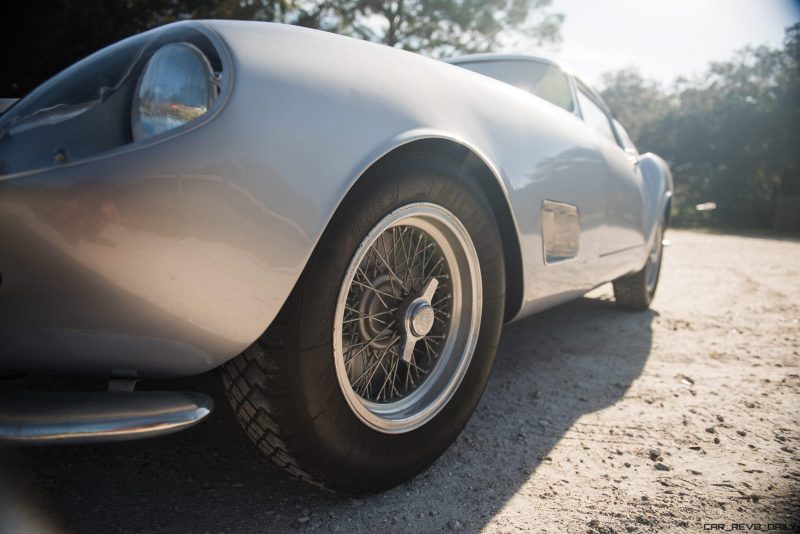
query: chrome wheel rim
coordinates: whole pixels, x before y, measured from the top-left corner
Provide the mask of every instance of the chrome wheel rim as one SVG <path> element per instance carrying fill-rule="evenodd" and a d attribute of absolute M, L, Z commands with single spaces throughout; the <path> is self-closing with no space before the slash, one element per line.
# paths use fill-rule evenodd
<path fill-rule="evenodd" d="M 653 244 L 650 251 L 646 267 L 646 283 L 648 292 L 652 294 L 655 290 L 659 275 L 662 251 L 663 230 L 660 224 L 656 230 Z"/>
<path fill-rule="evenodd" d="M 373 228 L 358 247 L 345 273 L 336 306 L 333 341 L 336 372 L 341 391 L 354 414 L 371 428 L 386 433 L 404 433 L 422 426 L 440 412 L 454 394 L 469 366 L 477 340 L 481 316 L 482 292 L 478 257 L 466 228 L 451 212 L 435 204 L 422 202 L 404 206 L 390 213 Z"/>

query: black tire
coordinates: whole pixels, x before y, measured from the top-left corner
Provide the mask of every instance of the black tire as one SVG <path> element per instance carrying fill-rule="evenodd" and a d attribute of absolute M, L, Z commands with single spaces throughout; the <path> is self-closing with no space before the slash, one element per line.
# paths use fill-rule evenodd
<path fill-rule="evenodd" d="M 263 336 L 246 351 L 223 366 L 223 380 L 231 404 L 245 430 L 265 455 L 297 477 L 326 489 L 346 493 L 365 493 L 387 489 L 407 480 L 431 464 L 456 439 L 476 407 L 490 375 L 501 330 L 505 300 L 505 270 L 500 235 L 487 200 L 472 179 L 463 175 L 457 162 L 425 154 L 410 154 L 387 161 L 359 181 L 333 218 L 282 311 Z M 400 206 L 423 201 L 437 204 L 454 213 L 470 234 L 479 260 L 483 293 L 480 329 L 471 362 L 455 394 L 431 420 L 418 428 L 399 434 L 382 433 L 365 425 L 348 405 L 337 380 L 333 354 L 333 323 L 337 298 L 347 265 L 362 240 L 379 221 Z"/>
<path fill-rule="evenodd" d="M 664 226 L 662 222 L 658 227 L 651 252 L 645 265 L 642 269 L 632 274 L 624 276 L 613 281 L 614 294 L 617 305 L 624 309 L 636 311 L 641 311 L 649 309 L 657 289 L 663 257 L 663 246 L 662 242 Z M 652 262 L 653 254 L 657 255 L 657 260 Z"/>

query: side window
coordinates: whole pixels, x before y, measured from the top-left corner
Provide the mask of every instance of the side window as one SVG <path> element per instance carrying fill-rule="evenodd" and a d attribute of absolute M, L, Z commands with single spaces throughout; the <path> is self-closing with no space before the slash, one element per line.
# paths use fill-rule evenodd
<path fill-rule="evenodd" d="M 584 121 L 589 127 L 615 144 L 618 144 L 613 131 L 609 119 L 603 110 L 579 89 L 578 92 L 578 100 Z"/>
<path fill-rule="evenodd" d="M 630 154 L 638 155 L 638 151 L 635 146 L 626 130 L 616 119 L 612 119 L 615 128 L 621 143 L 623 149 Z"/>
<path fill-rule="evenodd" d="M 570 112 L 574 110 L 574 107 L 569 82 L 566 76 L 559 68 L 553 67 L 546 67 L 530 91 L 534 94 Z"/>

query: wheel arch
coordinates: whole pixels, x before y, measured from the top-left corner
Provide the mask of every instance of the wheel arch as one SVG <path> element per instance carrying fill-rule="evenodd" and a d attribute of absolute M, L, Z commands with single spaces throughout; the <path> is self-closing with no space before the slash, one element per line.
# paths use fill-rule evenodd
<path fill-rule="evenodd" d="M 520 312 L 523 296 L 523 276 L 522 257 L 517 226 L 503 182 L 495 168 L 476 150 L 462 142 L 447 137 L 429 136 L 407 140 L 385 152 L 362 171 L 350 187 L 348 195 L 361 180 L 370 175 L 372 170 L 384 164 L 390 159 L 416 153 L 444 157 L 456 162 L 460 167 L 464 176 L 468 176 L 475 180 L 488 200 L 500 232 L 504 254 L 506 277 L 506 300 L 504 314 L 505 323 L 511 320 Z"/>

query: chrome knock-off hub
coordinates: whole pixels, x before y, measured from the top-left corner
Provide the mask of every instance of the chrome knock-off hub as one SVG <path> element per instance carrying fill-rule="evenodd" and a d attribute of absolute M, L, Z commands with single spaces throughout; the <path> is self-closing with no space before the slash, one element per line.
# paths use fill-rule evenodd
<path fill-rule="evenodd" d="M 412 361 L 414 349 L 417 342 L 428 334 L 433 326 L 435 316 L 431 301 L 439 284 L 436 278 L 431 277 L 422 289 L 418 297 L 411 301 L 406 310 L 403 324 L 404 328 L 403 337 L 403 344 L 401 360 L 408 364 Z"/>
<path fill-rule="evenodd" d="M 414 301 L 409 308 L 408 315 L 409 330 L 412 335 L 421 337 L 427 335 L 430 331 L 433 325 L 434 319 L 434 314 L 433 307 L 426 301 L 420 299 Z"/>

